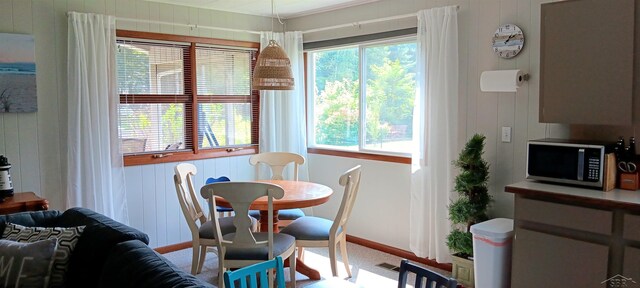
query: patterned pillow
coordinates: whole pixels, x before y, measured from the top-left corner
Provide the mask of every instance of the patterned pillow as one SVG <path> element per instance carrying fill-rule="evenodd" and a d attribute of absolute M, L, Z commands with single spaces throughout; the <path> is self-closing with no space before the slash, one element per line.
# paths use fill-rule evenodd
<path fill-rule="evenodd" d="M 75 246 L 85 227 L 86 226 L 82 226 L 65 228 L 61 227 L 27 227 L 11 223 L 6 223 L 6 227 L 2 236 L 3 239 L 21 242 L 34 242 L 47 239 L 58 238 L 58 248 L 56 252 L 51 273 L 50 287 L 64 287 L 64 278 L 70 260 L 70 256 Z"/>
<path fill-rule="evenodd" d="M 55 253 L 57 246 L 57 239 L 53 238 L 46 240 L 39 241 L 32 243 L 22 243 L 6 240 L 0 240 L 0 279 L 0 287 L 47 287 L 49 280 Z"/>

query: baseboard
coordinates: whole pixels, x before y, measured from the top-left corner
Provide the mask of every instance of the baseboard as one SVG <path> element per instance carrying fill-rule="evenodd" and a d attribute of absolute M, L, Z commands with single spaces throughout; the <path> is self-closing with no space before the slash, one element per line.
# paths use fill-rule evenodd
<path fill-rule="evenodd" d="M 409 251 L 404 250 L 358 237 L 350 235 L 347 235 L 347 241 L 356 244 L 403 258 L 426 265 L 452 272 L 452 265 L 449 263 L 439 263 L 431 259 L 419 257 Z M 164 254 L 185 249 L 192 247 L 192 241 L 184 242 L 156 248 L 154 250 L 160 254 Z"/>
<path fill-rule="evenodd" d="M 193 242 L 189 241 L 188 242 L 184 242 L 170 245 L 166 246 L 158 247 L 154 249 L 155 251 L 161 254 L 164 254 L 181 250 L 185 249 L 190 248 L 192 247 L 192 243 Z"/>
<path fill-rule="evenodd" d="M 439 263 L 434 260 L 426 258 L 418 257 L 412 252 L 404 250 L 383 244 L 375 242 L 365 239 L 350 235 L 346 236 L 348 242 L 349 242 L 363 246 L 400 257 L 406 259 L 426 265 L 444 270 L 451 272 L 452 270 L 452 264 L 448 263 Z"/>

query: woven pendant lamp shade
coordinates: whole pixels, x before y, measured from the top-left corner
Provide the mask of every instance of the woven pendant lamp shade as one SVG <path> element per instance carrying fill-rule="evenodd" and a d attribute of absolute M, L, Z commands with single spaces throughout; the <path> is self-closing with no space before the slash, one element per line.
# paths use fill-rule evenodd
<path fill-rule="evenodd" d="M 253 76 L 252 85 L 254 90 L 294 90 L 294 80 L 292 74 L 290 60 L 283 49 L 279 46 L 275 40 L 270 40 L 268 45 L 261 52 L 258 57 Z"/>

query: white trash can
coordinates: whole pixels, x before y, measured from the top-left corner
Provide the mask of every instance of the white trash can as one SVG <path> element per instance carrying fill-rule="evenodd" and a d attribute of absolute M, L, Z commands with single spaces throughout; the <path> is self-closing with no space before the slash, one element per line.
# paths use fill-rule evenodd
<path fill-rule="evenodd" d="M 470 231 L 473 235 L 473 241 L 475 280 L 475 288 L 495 288 L 510 287 L 511 271 L 511 263 L 512 241 L 514 233 L 513 228 L 513 220 L 505 218 L 498 218 L 479 223 L 471 226 Z"/>

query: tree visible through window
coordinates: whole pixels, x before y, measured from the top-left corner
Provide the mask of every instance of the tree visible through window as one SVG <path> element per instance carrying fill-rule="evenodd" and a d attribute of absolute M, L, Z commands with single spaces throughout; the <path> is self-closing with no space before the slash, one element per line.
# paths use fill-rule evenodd
<path fill-rule="evenodd" d="M 310 79 L 309 83 L 313 83 L 312 103 L 309 116 L 310 130 L 310 147 L 317 147 L 358 151 L 367 151 L 399 153 L 408 152 L 412 138 L 413 104 L 416 86 L 415 72 L 416 66 L 416 42 L 394 42 L 374 45 L 363 45 L 310 52 Z"/>

